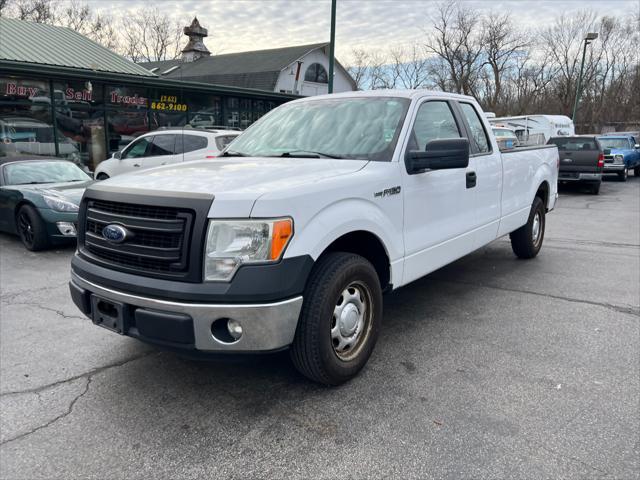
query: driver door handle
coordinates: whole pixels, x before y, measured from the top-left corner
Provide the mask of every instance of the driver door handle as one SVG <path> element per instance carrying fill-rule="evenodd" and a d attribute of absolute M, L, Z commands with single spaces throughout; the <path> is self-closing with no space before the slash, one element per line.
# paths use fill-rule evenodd
<path fill-rule="evenodd" d="M 467 189 L 472 188 L 476 186 L 477 178 L 476 174 L 474 171 L 470 171 L 466 173 L 466 187 Z"/>
<path fill-rule="evenodd" d="M 134 164 L 133 163 L 133 167 L 140 167 L 140 164 L 136 164 L 138 163 Z"/>

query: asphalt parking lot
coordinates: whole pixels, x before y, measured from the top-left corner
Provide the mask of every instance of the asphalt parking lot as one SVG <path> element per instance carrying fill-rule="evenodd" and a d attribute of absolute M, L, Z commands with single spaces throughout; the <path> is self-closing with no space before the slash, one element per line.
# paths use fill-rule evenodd
<path fill-rule="evenodd" d="M 630 177 L 628 182 L 606 181 L 597 197 L 574 188 L 562 189 L 559 207 L 548 216 L 546 239 L 540 255 L 533 261 L 516 260 L 505 238 L 386 297 L 383 329 L 372 359 L 358 378 L 342 387 L 329 389 L 311 384 L 294 371 L 285 354 L 240 363 L 189 361 L 93 326 L 72 304 L 67 289 L 72 248 L 35 254 L 25 251 L 16 238 L 0 235 L 1 300 L 0 337 L 0 477 L 5 478 L 266 478 L 368 478 L 388 476 L 404 478 L 638 478 L 640 446 L 640 178 Z"/>

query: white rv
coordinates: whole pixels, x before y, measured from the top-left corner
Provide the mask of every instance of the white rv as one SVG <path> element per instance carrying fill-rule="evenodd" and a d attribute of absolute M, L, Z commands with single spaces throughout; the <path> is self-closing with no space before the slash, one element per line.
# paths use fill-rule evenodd
<path fill-rule="evenodd" d="M 575 128 L 573 122 L 569 117 L 560 115 L 529 115 L 527 116 L 499 117 L 487 119 L 491 125 L 509 128 L 514 131 L 521 145 L 537 145 L 546 144 L 550 138 L 560 136 L 570 136 L 575 135 Z"/>

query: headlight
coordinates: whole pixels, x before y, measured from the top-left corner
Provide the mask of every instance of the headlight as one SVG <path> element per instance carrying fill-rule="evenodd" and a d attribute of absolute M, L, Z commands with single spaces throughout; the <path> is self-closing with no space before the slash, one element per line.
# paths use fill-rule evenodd
<path fill-rule="evenodd" d="M 207 234 L 204 267 L 204 281 L 229 281 L 241 265 L 253 263 L 266 263 L 278 261 L 281 257 L 293 234 L 293 221 L 288 218 L 283 219 L 265 220 L 212 220 L 209 224 Z"/>
<path fill-rule="evenodd" d="M 614 155 L 614 163 L 618 164 L 622 164 L 624 161 L 624 156 L 622 155 Z"/>
<path fill-rule="evenodd" d="M 52 209 L 57 211 L 68 212 L 78 212 L 78 205 L 73 203 L 54 196 L 43 195 L 43 198 L 48 207 Z"/>

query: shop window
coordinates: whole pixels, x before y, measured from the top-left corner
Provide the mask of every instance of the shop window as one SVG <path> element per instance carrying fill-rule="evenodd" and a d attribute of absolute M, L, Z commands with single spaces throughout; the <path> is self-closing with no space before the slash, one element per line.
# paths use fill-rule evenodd
<path fill-rule="evenodd" d="M 106 102 L 108 106 L 133 110 L 140 110 L 145 109 L 150 106 L 149 103 L 148 93 L 147 88 L 118 86 L 106 86 Z"/>
<path fill-rule="evenodd" d="M 74 81 L 58 82 L 54 83 L 54 100 L 59 113 L 75 107 L 94 107 L 104 105 L 104 92 L 103 85 L 92 81 L 87 80 L 85 81 Z"/>
<path fill-rule="evenodd" d="M 56 155 L 55 142 L 55 131 L 51 122 L 51 113 L 39 111 L 34 112 L 31 105 L 7 103 L 0 103 L 0 158 L 30 155 L 51 157 Z M 66 153 L 78 152 L 72 144 L 68 149 L 64 148 Z"/>
<path fill-rule="evenodd" d="M 326 70 L 323 65 L 317 63 L 313 63 L 306 69 L 304 81 L 319 83 L 328 83 L 328 75 Z"/>
<path fill-rule="evenodd" d="M 94 170 L 98 163 L 107 158 L 107 152 L 105 146 L 104 114 L 102 109 L 63 106 L 65 107 L 56 107 L 56 127 L 59 134 L 58 152 L 61 157 L 73 159 L 90 171 Z"/>
<path fill-rule="evenodd" d="M 146 110 L 142 111 L 112 110 L 110 109 L 106 111 L 107 121 L 108 147 L 109 154 L 120 150 L 141 134 L 149 131 L 149 118 Z M 152 121 L 153 129 L 157 128 L 153 116 Z"/>

